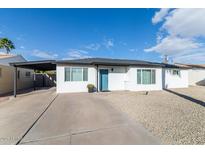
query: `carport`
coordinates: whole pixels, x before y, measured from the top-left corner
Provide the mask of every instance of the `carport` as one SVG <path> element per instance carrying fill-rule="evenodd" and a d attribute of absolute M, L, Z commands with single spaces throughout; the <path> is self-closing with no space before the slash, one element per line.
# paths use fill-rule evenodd
<path fill-rule="evenodd" d="M 14 67 L 14 84 L 13 88 L 14 86 L 13 93 L 14 97 L 16 97 L 17 93 L 17 68 L 21 68 L 30 69 L 34 70 L 34 82 L 35 84 L 36 77 L 35 78 L 36 74 L 35 72 L 36 70 L 43 71 L 49 71 L 56 70 L 56 67 L 55 60 L 44 60 L 42 61 L 32 61 L 22 62 L 10 63 L 10 65 Z M 34 84 L 34 89 L 35 87 L 35 86 Z"/>

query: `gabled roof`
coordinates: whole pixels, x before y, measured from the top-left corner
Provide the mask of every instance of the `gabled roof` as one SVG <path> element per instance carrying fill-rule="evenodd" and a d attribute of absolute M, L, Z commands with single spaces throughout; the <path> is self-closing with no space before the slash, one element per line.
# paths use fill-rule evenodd
<path fill-rule="evenodd" d="M 0 64 L 3 65 L 9 66 L 10 63 L 17 62 L 26 62 L 25 58 L 20 55 L 7 54 L 1 53 L 0 54 Z"/>

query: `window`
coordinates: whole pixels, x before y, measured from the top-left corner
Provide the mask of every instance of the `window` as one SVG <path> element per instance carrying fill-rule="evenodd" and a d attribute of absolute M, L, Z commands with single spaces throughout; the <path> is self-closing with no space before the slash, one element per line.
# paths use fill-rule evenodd
<path fill-rule="evenodd" d="M 65 81 L 88 81 L 88 68 L 78 68 L 72 67 L 74 68 L 65 68 Z"/>
<path fill-rule="evenodd" d="M 152 79 L 151 77 L 152 81 L 151 79 L 153 85 L 154 84 L 156 83 L 156 71 L 154 70 L 152 70 Z"/>
<path fill-rule="evenodd" d="M 137 84 L 141 84 L 141 70 L 137 70 Z"/>
<path fill-rule="evenodd" d="M 142 70 L 142 84 L 151 84 L 151 70 Z"/>
<path fill-rule="evenodd" d="M 17 79 L 20 79 L 20 70 L 18 70 L 17 73 Z"/>
<path fill-rule="evenodd" d="M 65 68 L 65 81 L 70 81 L 70 68 Z"/>
<path fill-rule="evenodd" d="M 88 81 L 88 68 L 83 68 L 83 81 Z"/>
<path fill-rule="evenodd" d="M 27 77 L 31 77 L 31 72 L 27 72 L 29 71 L 25 72 L 25 76 Z"/>
<path fill-rule="evenodd" d="M 156 71 L 151 69 L 137 69 L 137 84 L 146 84 L 144 85 L 151 84 L 155 84 L 156 82 Z"/>
<path fill-rule="evenodd" d="M 0 79 L 2 76 L 2 68 L 0 68 Z"/>
<path fill-rule="evenodd" d="M 71 81 L 82 81 L 83 76 L 81 75 L 83 75 L 82 70 L 82 68 L 72 68 L 71 77 Z"/>
<path fill-rule="evenodd" d="M 180 70 L 172 70 L 172 74 L 175 75 L 180 76 Z"/>

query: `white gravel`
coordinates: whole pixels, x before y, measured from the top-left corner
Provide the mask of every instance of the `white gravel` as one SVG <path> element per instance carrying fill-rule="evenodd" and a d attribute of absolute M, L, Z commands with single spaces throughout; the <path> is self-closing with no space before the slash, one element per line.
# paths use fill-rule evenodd
<path fill-rule="evenodd" d="M 103 96 L 102 98 L 107 100 L 112 106 L 125 113 L 133 119 L 142 124 L 150 131 L 156 136 L 160 138 L 163 144 L 205 144 L 205 107 L 171 93 L 164 91 L 152 91 L 147 95 L 143 92 L 119 92 L 99 93 Z M 205 102 L 205 87 L 192 87 L 184 89 L 174 89 L 173 91 L 180 93 Z"/>

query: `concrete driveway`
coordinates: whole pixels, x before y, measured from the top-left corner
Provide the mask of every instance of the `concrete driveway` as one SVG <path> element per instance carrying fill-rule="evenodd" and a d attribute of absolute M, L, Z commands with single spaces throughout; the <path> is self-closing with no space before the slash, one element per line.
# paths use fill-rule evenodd
<path fill-rule="evenodd" d="M 160 144 L 159 140 L 153 136 L 139 124 L 127 118 L 127 116 L 113 108 L 109 103 L 102 99 L 102 95 L 85 93 L 63 94 L 56 95 L 54 90 L 49 90 L 44 92 L 17 98 L 4 103 L 0 105 L 0 143 L 3 144 Z"/>

